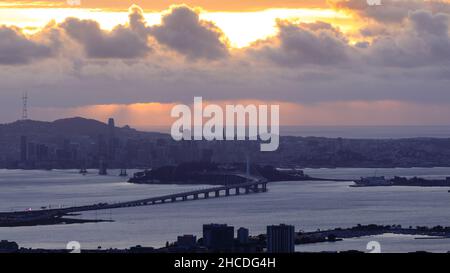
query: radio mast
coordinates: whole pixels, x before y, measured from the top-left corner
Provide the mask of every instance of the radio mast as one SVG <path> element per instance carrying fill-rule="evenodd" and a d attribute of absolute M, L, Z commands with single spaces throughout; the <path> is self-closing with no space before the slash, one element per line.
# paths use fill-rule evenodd
<path fill-rule="evenodd" d="M 27 106 L 28 100 L 28 93 L 26 92 L 24 92 L 22 98 L 23 105 L 22 114 L 22 120 L 27 120 L 28 118 L 28 104 Z"/>

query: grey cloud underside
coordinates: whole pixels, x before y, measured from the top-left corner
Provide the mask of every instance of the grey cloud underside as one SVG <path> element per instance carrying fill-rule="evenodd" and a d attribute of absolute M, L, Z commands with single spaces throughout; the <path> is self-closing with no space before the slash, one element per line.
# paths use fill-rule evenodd
<path fill-rule="evenodd" d="M 444 65 L 448 67 L 450 64 L 450 42 L 449 27 L 450 17 L 446 14 L 432 14 L 431 12 L 422 10 L 411 13 L 405 26 L 405 30 L 393 37 L 389 36 L 383 36 L 375 40 L 373 44 L 368 50 L 368 57 L 372 63 L 387 65 L 407 67 L 438 65 Z"/>
<path fill-rule="evenodd" d="M 305 64 L 332 65 L 342 63 L 348 60 L 352 50 L 342 33 L 328 24 L 320 22 L 309 24 L 303 24 L 300 26 L 287 22 L 280 21 L 278 24 L 279 32 L 278 36 L 264 42 L 261 46 L 251 50 L 254 54 L 262 56 L 282 66 L 300 66 Z"/>
<path fill-rule="evenodd" d="M 180 6 L 172 9 L 171 13 L 166 15 L 162 19 L 162 24 L 150 28 L 149 31 L 156 39 L 160 43 L 192 59 L 217 59 L 222 58 L 228 55 L 227 45 L 223 41 L 224 35 L 221 30 L 212 23 L 204 20 L 200 20 L 199 15 L 189 8 L 185 6 Z"/>
<path fill-rule="evenodd" d="M 450 19 L 449 15 L 442 13 L 433 14 L 431 11 L 419 10 L 410 13 L 402 27 L 388 33 L 378 35 L 372 42 L 360 41 L 354 45 L 350 45 L 345 36 L 337 29 L 328 24 L 317 22 L 318 23 L 297 25 L 287 22 L 279 22 L 278 26 L 279 30 L 278 36 L 259 44 L 255 49 L 249 50 L 254 54 L 264 57 L 279 65 L 291 67 L 301 67 L 307 65 L 349 65 L 358 68 L 365 66 L 388 67 L 413 67 L 439 65 L 450 66 L 450 40 L 449 27 Z"/>
<path fill-rule="evenodd" d="M 97 22 L 90 20 L 80 20 L 76 18 L 68 18 L 61 25 L 68 35 L 82 45 L 88 57 L 95 58 L 125 58 L 123 59 L 143 57 L 147 55 L 151 49 L 147 42 L 147 36 L 142 36 L 138 34 L 138 32 L 124 26 L 117 26 L 110 32 L 103 31 Z"/>
<path fill-rule="evenodd" d="M 90 20 L 79 20 L 75 18 L 70 18 L 60 25 L 67 33 L 70 37 L 74 39 L 83 46 L 88 56 L 94 58 L 120 58 L 127 59 L 143 57 L 147 55 L 150 51 L 149 40 L 150 36 L 157 40 L 160 44 L 190 59 L 219 59 L 228 55 L 228 49 L 226 44 L 222 41 L 224 36 L 220 29 L 216 27 L 213 23 L 205 21 L 199 19 L 199 15 L 193 10 L 186 6 L 179 6 L 172 8 L 169 14 L 164 15 L 161 25 L 148 27 L 142 14 L 142 10 L 136 6 L 132 6 L 129 18 L 129 23 L 125 26 L 120 25 L 109 32 L 101 30 L 97 22 Z"/>
<path fill-rule="evenodd" d="M 12 115 L 17 107 L 18 93 L 29 89 L 35 107 L 72 107 L 93 104 L 128 103 L 156 101 L 163 102 L 180 101 L 191 104 L 193 96 L 202 96 L 207 100 L 224 99 L 244 99 L 278 100 L 312 104 L 321 102 L 394 100 L 434 104 L 450 102 L 450 65 L 449 20 L 447 14 L 420 10 L 410 12 L 400 27 L 372 30 L 371 36 L 374 40 L 361 40 L 354 46 L 338 28 L 323 22 L 300 24 L 284 21 L 278 21 L 279 31 L 277 35 L 258 42 L 246 48 L 229 52 L 218 29 L 209 23 L 198 19 L 196 12 L 185 7 L 169 12 L 159 26 L 147 26 L 139 8 L 133 7 L 131 11 L 128 23 L 110 31 L 102 30 L 95 21 L 70 18 L 60 25 L 50 27 L 55 36 L 26 37 L 10 28 L 0 28 L 0 61 L 7 69 L 0 69 L 2 88 L 1 115 Z M 73 43 L 83 50 L 81 55 L 77 52 L 63 53 Z M 33 96 L 33 91 L 40 95 Z"/>
<path fill-rule="evenodd" d="M 135 6 L 130 8 L 129 21 L 126 25 L 119 25 L 110 31 L 103 30 L 96 21 L 68 18 L 62 23 L 52 28 L 62 37 L 46 43 L 38 42 L 21 34 L 13 28 L 1 27 L 0 54 L 0 64 L 23 64 L 31 61 L 55 56 L 57 49 L 62 50 L 74 41 L 82 48 L 87 58 L 100 59 L 114 59 L 152 61 L 152 53 L 175 52 L 189 60 L 222 60 L 239 59 L 250 62 L 263 60 L 282 67 L 294 68 L 312 65 L 323 66 L 337 65 L 352 66 L 372 65 L 401 67 L 412 66 L 423 66 L 449 63 L 449 16 L 445 13 L 434 13 L 424 10 L 409 11 L 408 16 L 402 23 L 401 27 L 388 31 L 381 27 L 367 27 L 361 31 L 374 39 L 372 42 L 362 40 L 353 45 L 339 29 L 327 23 L 322 22 L 308 23 L 294 23 L 287 21 L 278 21 L 278 34 L 240 50 L 229 51 L 226 39 L 222 31 L 212 23 L 200 19 L 197 11 L 185 6 L 172 7 L 163 17 L 160 25 L 148 26 L 139 7 Z M 360 1 L 340 1 L 335 5 L 361 11 Z"/>
<path fill-rule="evenodd" d="M 425 1 L 419 0 L 381 0 L 382 6 L 372 6 L 368 5 L 366 0 L 331 0 L 329 1 L 335 8 L 353 11 L 363 17 L 373 19 L 384 24 L 395 23 L 400 23 L 409 16 L 410 13 L 420 10 L 428 10 L 433 12 L 450 13 L 450 3 L 439 0 L 429 0 Z"/>
<path fill-rule="evenodd" d="M 20 31 L 14 28 L 9 28 L 1 25 L 0 30 L 0 64 L 8 65 L 25 64 L 29 63 L 34 60 L 50 57 L 54 52 L 53 48 L 49 45 L 42 43 L 34 41 L 26 37 L 20 33 Z"/>

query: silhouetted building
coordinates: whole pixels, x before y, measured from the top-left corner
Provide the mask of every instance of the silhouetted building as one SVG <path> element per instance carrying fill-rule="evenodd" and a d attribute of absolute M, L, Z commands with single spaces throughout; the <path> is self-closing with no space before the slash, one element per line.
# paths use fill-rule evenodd
<path fill-rule="evenodd" d="M 21 136 L 20 153 L 20 161 L 22 162 L 26 162 L 28 158 L 27 141 L 27 137 L 25 136 Z"/>
<path fill-rule="evenodd" d="M 207 225 L 203 225 L 203 243 L 205 247 L 209 249 L 214 251 L 229 250 L 233 248 L 234 242 L 234 227 L 223 224 L 209 224 Z"/>
<path fill-rule="evenodd" d="M 276 226 L 275 225 L 267 227 L 267 252 L 272 253 L 293 253 L 295 250 L 295 230 L 294 226 L 281 224 Z"/>
<path fill-rule="evenodd" d="M 39 144 L 37 148 L 37 160 L 41 161 L 43 160 L 47 160 L 49 156 L 49 150 L 47 145 L 43 144 Z"/>
<path fill-rule="evenodd" d="M 237 234 L 237 238 L 239 243 L 242 244 L 247 244 L 249 240 L 249 230 L 245 228 L 242 227 L 238 229 Z"/>
<path fill-rule="evenodd" d="M 113 118 L 109 118 L 108 123 L 108 160 L 113 160 L 115 159 L 116 149 L 115 127 L 115 122 Z"/>
<path fill-rule="evenodd" d="M 109 132 L 108 132 L 110 137 L 114 137 L 115 122 L 113 118 L 109 118 L 108 123 L 108 128 Z"/>
<path fill-rule="evenodd" d="M 99 165 L 99 175 L 107 175 L 107 164 L 104 160 L 100 160 Z"/>
<path fill-rule="evenodd" d="M 19 247 L 17 243 L 16 242 L 12 242 L 4 240 L 3 240 L 1 241 L 0 242 L 0 253 L 11 253 L 15 252 L 19 250 Z"/>
<path fill-rule="evenodd" d="M 30 161 L 35 161 L 37 157 L 37 153 L 36 144 L 31 142 L 28 142 L 27 147 L 27 160 Z"/>
<path fill-rule="evenodd" d="M 190 249 L 195 247 L 197 242 L 197 240 L 196 236 L 192 235 L 184 235 L 182 236 L 178 236 L 177 239 L 177 246 L 181 248 Z"/>
<path fill-rule="evenodd" d="M 211 149 L 202 149 L 201 157 L 201 161 L 204 162 L 211 162 L 212 160 L 213 154 L 213 150 Z"/>
<path fill-rule="evenodd" d="M 97 146 L 98 144 L 98 156 L 99 158 L 103 158 L 106 157 L 107 153 L 107 145 L 105 140 L 104 135 L 100 134 L 98 136 Z"/>

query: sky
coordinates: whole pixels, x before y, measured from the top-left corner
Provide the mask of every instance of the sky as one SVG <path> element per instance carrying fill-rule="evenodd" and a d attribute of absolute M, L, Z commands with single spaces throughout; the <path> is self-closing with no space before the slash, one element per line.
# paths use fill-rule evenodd
<path fill-rule="evenodd" d="M 171 126 L 170 110 L 176 103 L 192 104 L 195 96 L 202 96 L 205 101 L 218 104 L 280 104 L 280 125 L 450 125 L 450 0 L 381 0 L 380 6 L 371 6 L 364 0 L 229 0 L 225 1 L 195 0 L 186 1 L 152 0 L 132 1 L 80 0 L 54 1 L 0 1 L 0 123 L 12 122 L 21 118 L 23 93 L 28 92 L 29 118 L 36 120 L 53 120 L 66 117 L 79 116 L 104 120 L 113 116 L 119 125 L 128 125 L 141 129 Z"/>

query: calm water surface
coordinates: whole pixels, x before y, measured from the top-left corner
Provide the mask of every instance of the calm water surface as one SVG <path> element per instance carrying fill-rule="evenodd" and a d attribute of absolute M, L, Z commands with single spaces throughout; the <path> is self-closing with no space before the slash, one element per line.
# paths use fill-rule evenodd
<path fill-rule="evenodd" d="M 192 234 L 201 235 L 202 223 L 225 223 L 233 225 L 237 228 L 243 226 L 249 228 L 252 235 L 264 233 L 268 224 L 286 223 L 295 225 L 296 230 L 312 231 L 321 228 L 349 227 L 359 224 L 400 224 L 406 226 L 426 225 L 430 226 L 439 225 L 450 226 L 450 195 L 445 188 L 395 187 L 350 188 L 351 182 L 306 182 L 285 182 L 269 184 L 269 193 L 144 207 L 127 208 L 108 211 L 83 213 L 80 217 L 86 219 L 112 219 L 113 223 L 103 223 L 26 227 L 0 228 L 0 239 L 13 240 L 26 247 L 45 248 L 65 248 L 66 243 L 73 240 L 79 241 L 84 248 L 109 247 L 123 248 L 136 245 L 161 246 L 167 241 L 175 241 L 179 234 Z M 88 176 L 82 176 L 75 170 L 33 171 L 24 171 L 0 170 L 0 210 L 5 211 L 76 205 L 131 200 L 208 187 L 195 185 L 136 185 L 127 183 L 114 172 L 109 176 L 100 177 L 93 171 Z M 422 250 L 444 252 L 450 249 L 450 239 L 430 240 L 416 240 L 414 236 L 388 235 L 349 239 L 339 242 L 297 246 L 297 251 L 330 251 L 354 249 L 365 251 L 367 242 L 374 240 L 379 241 L 382 245 L 382 252 L 404 252 Z M 390 177 L 395 175 L 443 178 L 450 175 L 450 168 L 412 168 L 405 169 L 305 169 L 306 173 L 316 177 L 352 179 L 376 174 Z"/>

